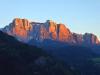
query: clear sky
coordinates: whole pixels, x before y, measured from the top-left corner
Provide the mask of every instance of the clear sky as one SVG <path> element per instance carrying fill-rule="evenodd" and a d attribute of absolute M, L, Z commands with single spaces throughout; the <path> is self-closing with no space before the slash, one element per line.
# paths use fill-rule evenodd
<path fill-rule="evenodd" d="M 9 24 L 15 17 L 24 18 L 26 18 L 33 21 L 37 21 L 44 22 L 49 19 L 52 20 L 53 20 L 58 23 L 63 23 L 70 28 L 72 32 L 76 32 L 81 33 L 89 32 L 94 33 L 100 37 L 100 0 L 0 0 L 0 27 L 4 27 L 4 26 Z"/>

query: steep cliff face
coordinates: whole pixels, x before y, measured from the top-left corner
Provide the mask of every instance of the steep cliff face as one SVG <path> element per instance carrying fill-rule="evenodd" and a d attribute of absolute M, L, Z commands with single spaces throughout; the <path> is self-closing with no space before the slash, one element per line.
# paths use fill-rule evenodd
<path fill-rule="evenodd" d="M 100 44 L 100 42 L 97 37 L 96 35 L 90 33 L 86 33 L 83 35 L 84 43 L 91 45 L 92 44 Z"/>
<path fill-rule="evenodd" d="M 64 24 L 58 24 L 58 36 L 60 41 L 67 42 L 72 42 L 73 41 L 72 38 L 72 34 L 68 28 L 66 28 Z"/>
<path fill-rule="evenodd" d="M 82 34 L 73 33 L 73 38 L 75 43 L 78 44 L 89 45 L 93 45 L 100 44 L 100 42 L 97 37 L 97 36 L 91 33 L 86 33 L 82 35 Z"/>
<path fill-rule="evenodd" d="M 3 31 L 7 32 L 8 34 L 13 36 L 17 37 L 17 40 L 18 38 L 21 42 L 21 40 L 25 42 L 28 40 L 28 35 L 29 37 L 28 33 L 32 30 L 32 26 L 28 20 L 26 19 L 15 18 L 11 24 L 10 22 L 10 25 L 5 27 Z"/>
<path fill-rule="evenodd" d="M 83 35 L 81 34 L 73 33 L 72 36 L 73 34 L 73 39 L 75 44 L 82 44 L 84 40 L 83 39 Z"/>
<path fill-rule="evenodd" d="M 15 18 L 12 24 L 13 26 L 13 34 L 20 37 L 27 38 L 29 30 L 30 32 L 32 28 L 32 26 L 28 20 L 24 19 L 20 19 L 16 18 L 16 20 Z"/>
<path fill-rule="evenodd" d="M 39 26 L 39 30 L 37 35 L 39 35 L 36 37 L 40 39 L 37 39 L 41 42 L 42 41 L 45 39 L 49 39 L 49 33 L 44 25 L 45 24 L 43 24 Z"/>
<path fill-rule="evenodd" d="M 55 22 L 51 21 L 49 21 L 49 32 L 50 36 L 53 40 L 57 40 L 57 24 Z"/>
<path fill-rule="evenodd" d="M 42 41 L 46 39 L 49 39 L 63 42 L 70 42 L 72 39 L 72 35 L 69 29 L 64 26 L 66 25 L 62 24 L 57 24 L 54 22 L 50 20 L 48 20 L 44 23 L 32 23 L 33 28 L 32 32 L 35 33 L 31 36 L 33 36 L 34 34 L 38 35 L 33 39 L 37 38 L 38 40 L 42 40 Z M 36 33 L 37 33 L 38 34 L 36 34 Z"/>
<path fill-rule="evenodd" d="M 93 34 L 91 34 L 87 33 L 83 35 L 81 34 L 73 33 L 63 24 L 58 24 L 53 21 L 49 20 L 48 20 L 44 23 L 34 22 L 30 22 L 26 19 L 15 18 L 11 24 L 10 22 L 9 26 L 7 26 L 1 31 L 3 31 L 9 34 L 10 35 L 14 36 L 15 37 L 19 40 L 23 42 L 27 42 L 28 43 L 31 39 L 32 41 L 32 39 L 37 41 L 40 42 L 44 41 L 44 40 L 48 39 L 56 41 L 68 43 L 75 44 L 82 44 L 80 45 L 84 44 L 88 45 L 95 44 L 100 44 L 100 42 L 97 37 Z"/>

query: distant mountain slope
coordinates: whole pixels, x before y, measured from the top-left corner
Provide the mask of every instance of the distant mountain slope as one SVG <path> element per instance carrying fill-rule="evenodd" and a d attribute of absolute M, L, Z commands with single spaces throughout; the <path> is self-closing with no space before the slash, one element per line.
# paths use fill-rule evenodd
<path fill-rule="evenodd" d="M 60 63 L 53 59 L 44 52 L 41 49 L 34 46 L 30 46 L 26 44 L 24 44 L 20 42 L 19 42 L 14 38 L 0 31 L 0 75 L 76 75 L 74 70 L 73 72 L 70 68 L 71 67 L 64 68 L 64 66 Z"/>
<path fill-rule="evenodd" d="M 85 33 L 84 35 L 71 32 L 70 29 L 63 24 L 58 24 L 50 20 L 48 20 L 44 23 L 34 22 L 30 22 L 26 19 L 15 18 L 12 23 L 9 24 L 9 25 L 2 29 L 3 32 L 7 32 L 6 33 L 15 37 L 19 40 L 23 42 L 29 43 L 29 41 L 33 39 L 34 40 L 41 43 L 42 42 L 47 39 L 57 41 L 63 42 L 71 44 L 86 45 L 95 45 L 99 44 L 100 46 L 100 42 L 97 37 L 97 36 L 91 33 Z"/>
<path fill-rule="evenodd" d="M 76 45 L 70 45 L 66 43 L 63 43 L 55 41 L 49 40 L 47 40 L 42 43 L 41 44 L 41 48 L 48 52 L 50 54 L 57 59 L 64 61 L 65 63 L 71 66 L 73 67 L 71 68 L 78 69 L 81 73 L 83 75 L 90 75 L 88 74 L 93 75 L 99 75 L 100 73 L 100 64 L 99 62 L 97 66 L 93 61 L 90 60 L 97 58 L 100 58 L 100 53 L 95 53 L 99 51 L 95 50 L 93 50 L 90 48 L 85 46 L 84 48 L 84 46 Z M 100 51 L 100 48 L 99 49 Z"/>

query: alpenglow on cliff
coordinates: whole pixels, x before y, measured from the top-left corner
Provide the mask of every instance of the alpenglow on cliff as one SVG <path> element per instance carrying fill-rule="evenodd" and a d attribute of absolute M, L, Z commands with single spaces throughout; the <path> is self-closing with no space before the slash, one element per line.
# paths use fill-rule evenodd
<path fill-rule="evenodd" d="M 50 20 L 48 20 L 44 23 L 34 22 L 30 22 L 26 19 L 15 18 L 12 23 L 11 23 L 7 26 L 2 29 L 2 31 L 12 36 L 16 37 L 19 41 L 27 43 L 30 43 L 30 41 L 34 40 L 38 42 L 38 43 L 42 43 L 45 40 L 49 40 L 62 42 L 72 44 L 78 44 L 93 45 L 100 44 L 100 42 L 97 37 L 97 36 L 91 33 L 85 33 L 84 35 L 71 32 L 70 29 L 63 24 L 58 24 Z"/>

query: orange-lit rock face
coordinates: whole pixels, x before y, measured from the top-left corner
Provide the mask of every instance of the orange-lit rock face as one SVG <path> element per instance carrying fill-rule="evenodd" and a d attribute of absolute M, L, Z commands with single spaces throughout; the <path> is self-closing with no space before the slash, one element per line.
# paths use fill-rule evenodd
<path fill-rule="evenodd" d="M 57 24 L 53 22 L 49 22 L 49 29 L 50 37 L 51 35 L 52 39 L 56 40 L 54 39 L 57 39 Z"/>
<path fill-rule="evenodd" d="M 13 25 L 13 33 L 18 36 L 23 38 L 27 38 L 28 34 L 27 36 L 27 31 L 31 30 L 32 28 L 32 27 L 28 21 L 29 20 L 16 18 L 15 20 L 14 18 Z"/>
<path fill-rule="evenodd" d="M 59 32 L 58 30 L 59 34 L 59 40 L 62 41 L 69 41 L 71 38 L 71 33 L 69 29 L 64 26 L 66 25 L 60 24 L 58 25 L 59 29 Z"/>
<path fill-rule="evenodd" d="M 98 36 L 96 36 L 92 34 L 92 36 L 91 40 L 93 44 L 100 44 L 100 42 L 97 37 Z"/>
<path fill-rule="evenodd" d="M 96 44 L 100 44 L 100 42 L 97 38 L 96 40 Z"/>

